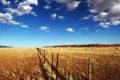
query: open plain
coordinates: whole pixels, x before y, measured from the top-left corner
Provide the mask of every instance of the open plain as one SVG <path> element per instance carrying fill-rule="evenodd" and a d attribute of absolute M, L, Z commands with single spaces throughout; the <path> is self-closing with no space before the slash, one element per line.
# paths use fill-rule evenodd
<path fill-rule="evenodd" d="M 69 77 L 70 80 L 89 80 L 87 79 L 94 80 L 120 80 L 120 47 L 65 47 L 67 48 L 60 47 L 54 48 L 56 47 L 47 47 L 39 49 L 44 51 L 41 53 L 45 52 L 47 60 L 48 59 L 51 63 L 51 57 L 52 53 L 54 55 L 53 60 L 54 60 L 53 65 L 57 64 L 56 63 L 56 55 L 59 54 L 58 67 L 58 71 L 62 76 L 66 78 L 67 73 L 66 70 L 67 67 L 69 73 L 67 77 Z M 42 67 L 41 66 L 42 62 L 39 59 L 38 52 L 36 48 L 0 48 L 0 80 L 48 80 L 45 75 Z M 66 64 L 66 63 L 68 64 L 66 68 Z M 89 58 L 90 60 L 90 65 L 89 62 Z M 90 73 L 89 71 L 90 69 Z M 46 67 L 47 69 L 47 66 Z"/>

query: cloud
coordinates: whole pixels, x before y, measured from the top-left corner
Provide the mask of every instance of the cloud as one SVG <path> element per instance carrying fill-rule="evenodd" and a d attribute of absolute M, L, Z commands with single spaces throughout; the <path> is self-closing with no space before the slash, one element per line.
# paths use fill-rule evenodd
<path fill-rule="evenodd" d="M 4 15 L 4 13 L 0 13 L 0 23 L 5 23 L 15 25 L 20 25 L 20 23 L 16 21 L 13 20 L 13 16 L 9 13 L 5 13 Z"/>
<path fill-rule="evenodd" d="M 67 4 L 68 11 L 69 10 L 74 10 L 75 9 L 79 6 L 80 2 L 81 1 L 73 1 Z"/>
<path fill-rule="evenodd" d="M 113 22 L 112 20 L 112 25 L 119 25 L 120 24 L 120 20 L 114 20 Z"/>
<path fill-rule="evenodd" d="M 66 31 L 69 32 L 75 32 L 74 29 L 70 28 L 66 28 Z"/>
<path fill-rule="evenodd" d="M 56 13 L 52 13 L 51 16 L 52 19 L 54 19 L 58 16 L 57 15 Z"/>
<path fill-rule="evenodd" d="M 90 28 L 87 27 L 83 27 L 85 28 L 80 28 L 80 30 L 88 30 Z"/>
<path fill-rule="evenodd" d="M 65 17 L 61 15 L 60 16 L 55 13 L 53 13 L 49 16 L 53 19 L 57 19 L 56 18 L 63 20 L 61 19 L 65 19 Z"/>
<path fill-rule="evenodd" d="M 97 32 L 101 31 L 97 29 L 98 30 L 94 30 Z"/>
<path fill-rule="evenodd" d="M 58 3 L 64 4 L 67 8 L 67 9 L 71 11 L 72 10 L 76 9 L 78 7 L 81 2 L 82 1 L 69 0 L 54 0 Z"/>
<path fill-rule="evenodd" d="M 18 8 L 7 8 L 7 11 L 13 14 L 15 14 L 19 16 L 25 15 L 26 14 L 30 14 L 32 11 L 33 7 L 30 5 L 38 5 L 38 1 L 36 0 L 25 0 L 27 1 L 20 2 L 17 7 Z M 33 13 L 33 15 L 34 15 L 34 14 Z"/>
<path fill-rule="evenodd" d="M 93 21 L 97 21 L 101 23 L 100 24 L 103 28 L 103 26 L 108 28 L 109 27 L 113 25 L 119 25 L 120 23 L 119 24 L 120 18 L 120 0 L 87 0 L 88 4 L 89 10 L 93 15 Z"/>
<path fill-rule="evenodd" d="M 7 22 L 10 24 L 15 25 L 20 25 L 20 23 L 13 20 L 11 20 Z"/>
<path fill-rule="evenodd" d="M 89 16 L 85 16 L 81 19 L 86 20 L 87 20 L 91 18 L 93 16 L 91 15 L 87 15 Z"/>
<path fill-rule="evenodd" d="M 0 23 L 8 24 L 17 26 L 21 26 L 23 28 L 30 28 L 26 25 L 23 25 L 23 24 L 14 20 L 13 21 L 13 17 L 12 14 L 8 13 L 0 13 Z"/>
<path fill-rule="evenodd" d="M 28 25 L 21 25 L 21 27 L 26 29 L 29 28 Z"/>
<path fill-rule="evenodd" d="M 104 28 L 110 28 L 108 27 L 113 26 L 120 25 L 120 20 L 112 20 L 114 21 L 104 22 L 100 22 L 100 26 L 102 26 Z"/>
<path fill-rule="evenodd" d="M 52 7 L 49 5 L 45 5 L 44 8 L 48 10 L 49 9 Z"/>
<path fill-rule="evenodd" d="M 72 1 L 70 0 L 55 0 L 56 2 L 61 3 L 67 3 Z"/>
<path fill-rule="evenodd" d="M 65 17 L 63 16 L 58 16 L 59 19 L 65 19 Z"/>
<path fill-rule="evenodd" d="M 2 0 L 0 2 L 4 5 L 8 5 L 8 6 L 12 3 L 10 1 Z"/>
<path fill-rule="evenodd" d="M 20 0 L 15 0 L 15 3 L 18 3 L 19 1 Z"/>
<path fill-rule="evenodd" d="M 13 25 L 21 26 L 23 28 L 29 28 L 28 25 L 25 25 L 21 23 L 14 20 L 14 16 L 12 15 L 16 14 L 17 16 L 21 16 L 27 14 L 31 14 L 35 16 L 38 16 L 35 14 L 36 13 L 32 11 L 33 7 L 30 5 L 38 5 L 38 0 L 24 0 L 23 2 L 19 2 L 19 4 L 18 2 L 18 0 L 15 0 L 15 4 L 16 3 L 18 3 L 18 4 L 17 7 L 18 8 L 14 8 L 10 7 L 4 9 L 8 11 L 5 13 L 0 13 L 0 23 L 8 24 Z M 8 6 L 12 3 L 10 1 L 2 0 L 0 2 L 4 5 L 8 5 Z"/>
<path fill-rule="evenodd" d="M 100 26 L 104 28 L 109 28 L 110 24 L 109 22 L 100 22 Z"/>
<path fill-rule="evenodd" d="M 107 19 L 107 17 L 108 13 L 106 12 L 101 12 L 97 15 L 93 16 L 93 20 L 96 21 L 102 21 Z"/>
<path fill-rule="evenodd" d="M 119 0 L 87 0 L 88 4 L 89 9 L 90 7 L 90 12 L 94 12 L 92 13 L 97 12 L 101 12 L 105 10 L 111 8 L 109 7 L 113 6 L 113 4 L 117 1 Z"/>
<path fill-rule="evenodd" d="M 38 15 L 34 12 L 30 12 L 30 14 L 34 15 L 32 16 L 36 16 Z"/>
<path fill-rule="evenodd" d="M 44 0 L 47 4 L 51 4 L 53 0 Z"/>
<path fill-rule="evenodd" d="M 26 0 L 25 3 L 27 4 L 31 4 L 38 5 L 38 0 Z"/>
<path fill-rule="evenodd" d="M 39 29 L 39 30 L 47 32 L 49 32 L 49 31 L 48 27 L 44 26 L 40 26 Z"/>

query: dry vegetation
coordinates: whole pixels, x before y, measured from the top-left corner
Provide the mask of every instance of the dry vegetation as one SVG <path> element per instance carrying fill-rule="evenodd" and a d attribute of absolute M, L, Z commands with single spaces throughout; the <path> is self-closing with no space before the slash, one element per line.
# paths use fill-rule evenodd
<path fill-rule="evenodd" d="M 44 80 L 44 75 L 43 75 L 41 70 L 40 65 L 38 58 L 38 55 L 36 49 L 27 49 L 21 48 L 23 49 L 19 48 L 0 48 L 0 80 Z"/>
<path fill-rule="evenodd" d="M 69 74 L 68 75 L 70 80 L 88 80 L 88 66 L 89 60 L 87 59 L 91 58 L 91 80 L 120 80 L 120 47 L 67 47 L 61 48 L 62 47 L 53 48 L 55 47 L 51 47 L 47 48 L 41 48 L 41 50 L 46 50 L 41 53 L 46 53 L 46 56 L 50 63 L 51 63 L 52 59 L 52 52 L 54 55 L 53 59 L 54 59 L 53 65 L 56 67 L 56 54 L 59 53 L 59 57 L 58 68 L 59 74 L 65 78 L 67 73 L 66 70 L 67 69 L 66 66 L 67 61 L 68 61 L 68 70 Z M 0 48 L 0 80 L 49 80 L 44 78 L 47 76 L 44 74 L 44 70 L 46 70 L 48 75 L 51 76 L 51 68 L 47 62 L 47 60 L 44 66 L 41 62 L 39 58 L 43 58 L 41 57 L 38 58 L 38 53 L 37 49 L 29 48 Z M 55 74 L 53 74 L 54 79 L 55 78 Z M 69 57 L 68 60 L 67 60 L 67 56 Z M 42 67 L 39 65 L 43 65 L 43 66 Z M 58 80 L 62 80 L 64 79 L 60 79 Z"/>
<path fill-rule="evenodd" d="M 91 58 L 91 80 L 120 80 L 120 47 L 82 47 L 80 48 L 72 47 L 73 48 L 69 47 L 63 48 L 59 47 L 55 48 L 54 47 L 51 47 L 47 48 L 43 48 L 41 49 L 46 50 L 47 54 L 46 54 L 49 58 L 50 61 L 51 59 L 51 53 L 54 53 L 54 66 L 56 62 L 56 53 L 59 53 L 60 54 L 59 59 L 59 70 L 60 74 L 62 74 L 65 78 L 66 74 L 66 57 L 69 56 L 69 61 L 67 62 L 69 62 L 68 66 L 70 79 L 75 80 L 88 80 L 88 64 L 89 60 L 87 59 Z"/>

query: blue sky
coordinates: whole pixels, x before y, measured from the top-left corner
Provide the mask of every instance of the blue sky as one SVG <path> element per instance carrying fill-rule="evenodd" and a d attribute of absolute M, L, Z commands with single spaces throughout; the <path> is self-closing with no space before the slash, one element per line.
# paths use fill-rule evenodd
<path fill-rule="evenodd" d="M 98 43 L 105 44 L 115 44 L 120 43 L 120 39 L 119 35 L 120 31 L 120 0 L 0 0 L 0 45 L 5 45 L 17 47 L 37 47 L 55 45 L 76 44 L 94 44 Z"/>

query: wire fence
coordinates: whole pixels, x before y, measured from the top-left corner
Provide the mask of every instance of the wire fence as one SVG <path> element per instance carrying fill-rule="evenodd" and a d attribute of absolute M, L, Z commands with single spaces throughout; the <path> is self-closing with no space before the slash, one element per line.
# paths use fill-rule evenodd
<path fill-rule="evenodd" d="M 37 48 L 38 51 L 42 61 L 45 66 L 43 66 L 47 69 L 48 75 L 51 78 L 48 80 L 105 80 L 110 78 L 110 80 L 112 80 L 111 77 L 105 75 L 107 73 L 103 72 L 101 73 L 106 73 L 104 74 L 99 74 L 101 71 L 100 70 L 106 71 L 107 69 L 111 69 L 107 71 L 110 71 L 110 73 L 113 68 L 114 67 L 110 67 L 106 69 L 106 66 L 99 64 L 96 60 L 91 58 L 87 58 L 81 57 L 82 58 L 71 56 L 62 56 L 61 54 L 57 53 L 50 53 L 44 50 Z M 119 74 L 120 72 L 118 72 L 118 76 L 117 74 L 115 78 L 114 76 L 114 80 L 119 80 L 120 78 L 120 74 Z M 112 76 L 112 73 L 111 74 Z"/>

